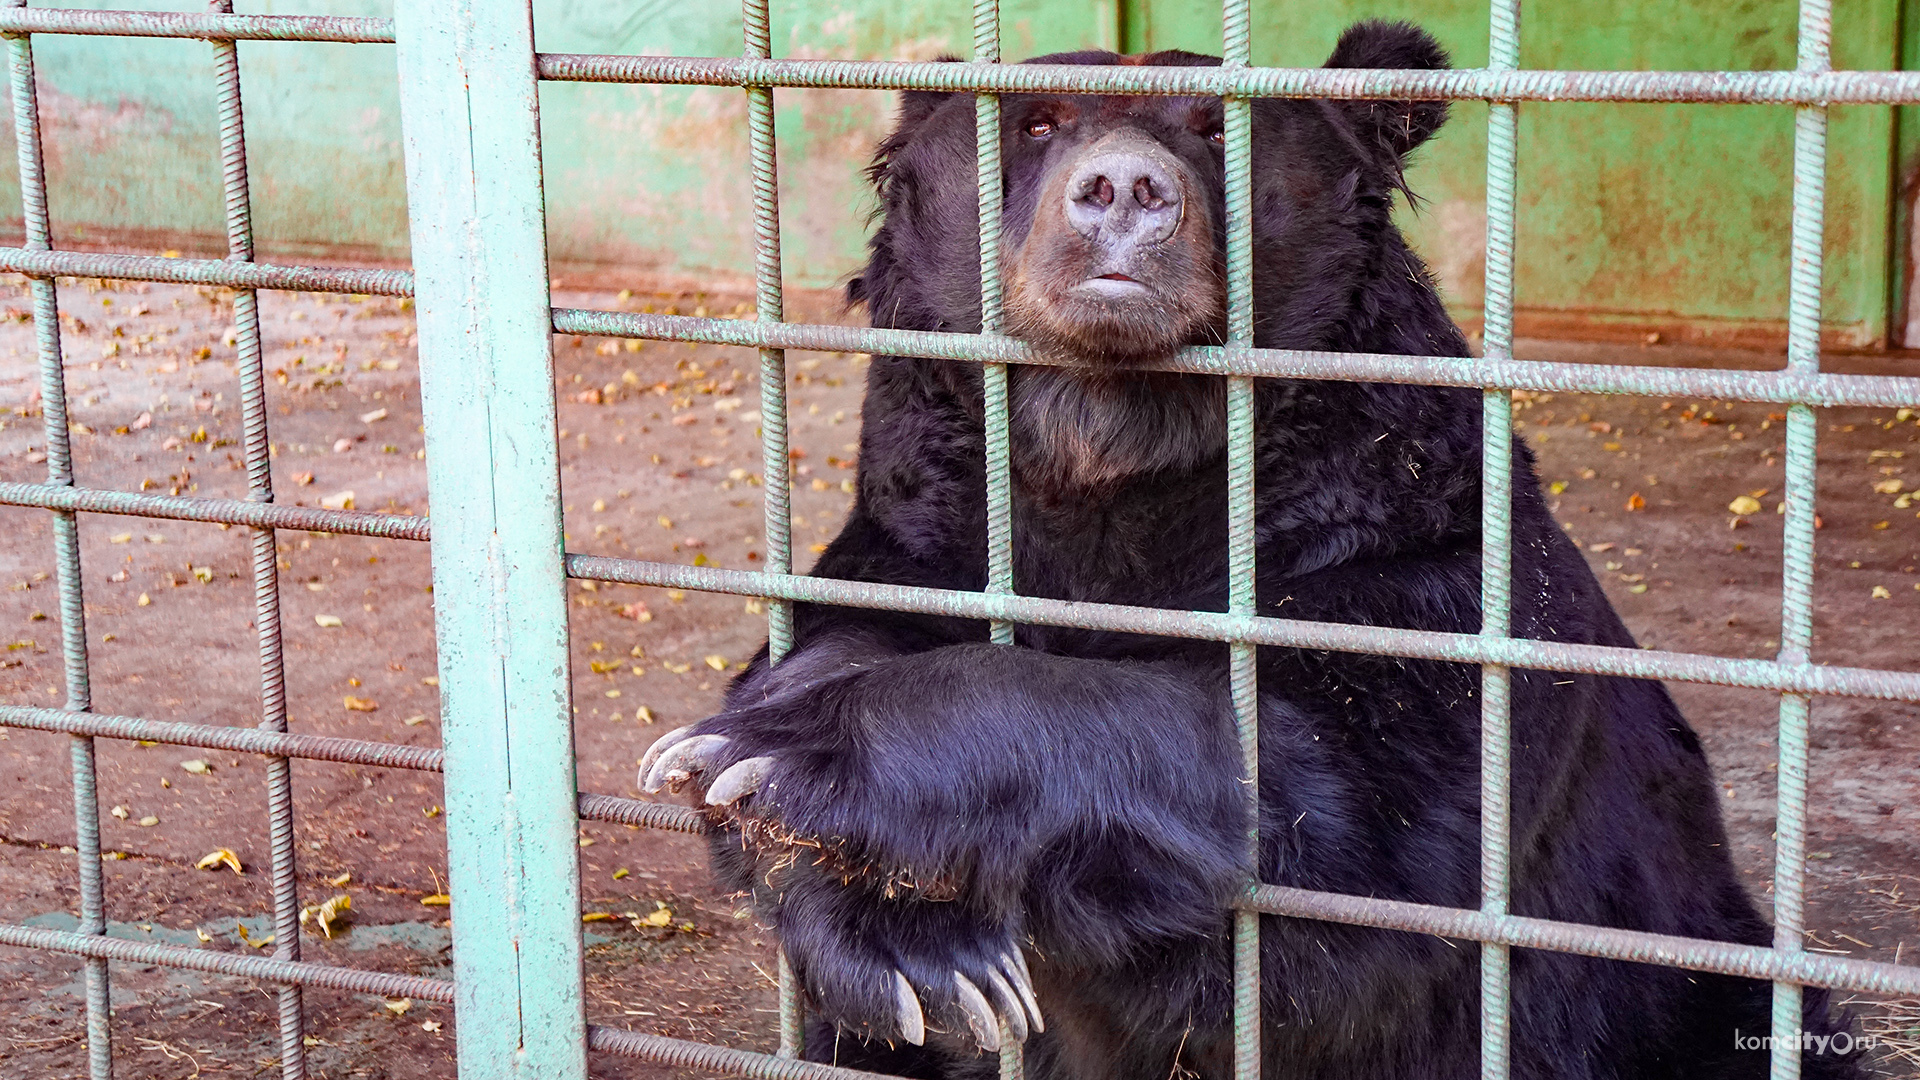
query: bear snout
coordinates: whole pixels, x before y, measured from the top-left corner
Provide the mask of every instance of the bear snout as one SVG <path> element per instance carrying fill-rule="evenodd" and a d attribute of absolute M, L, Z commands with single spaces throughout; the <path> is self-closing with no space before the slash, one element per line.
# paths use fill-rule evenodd
<path fill-rule="evenodd" d="M 1126 131 L 1100 140 L 1074 166 L 1063 188 L 1063 209 L 1066 222 L 1092 245 L 1090 273 L 1084 285 L 1102 293 L 1107 286 L 1141 289 L 1142 260 L 1151 257 L 1151 250 L 1176 235 L 1185 212 L 1186 175 L 1179 162 L 1150 140 Z"/>

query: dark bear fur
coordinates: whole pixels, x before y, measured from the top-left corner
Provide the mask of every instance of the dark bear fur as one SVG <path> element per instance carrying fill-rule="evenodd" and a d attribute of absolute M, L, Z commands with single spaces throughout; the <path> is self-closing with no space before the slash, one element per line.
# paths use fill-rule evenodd
<path fill-rule="evenodd" d="M 815 1013 L 809 1058 L 923 1077 L 992 1075 L 953 972 L 987 991 L 1023 949 L 1047 1026 L 1026 1043 L 1030 1077 L 1143 1080 L 1227 1076 L 1230 1054 L 1229 905 L 1249 876 L 1224 644 L 1023 625 L 1016 649 L 991 645 L 981 621 L 802 605 L 794 654 L 770 668 L 763 653 L 698 732 L 729 740 L 676 776 L 703 787 L 728 764 L 766 754 L 773 761 L 758 791 L 715 813 L 714 864 L 723 887 L 748 893 L 783 940 Z M 1258 605 L 1269 616 L 1473 634 L 1480 629 L 1481 394 L 1467 389 L 1262 379 L 1257 388 Z M 1353 654 L 1260 650 L 1260 879 L 1282 885 L 1467 908 L 1479 906 L 1479 670 L 1473 666 Z M 1516 670 L 1513 675 L 1513 911 L 1524 915 L 1764 946 L 1772 933 L 1735 876 L 1702 745 L 1657 682 Z M 1014 369 L 1015 571 L 1021 595 L 1187 609 L 1226 610 L 1226 490 L 1220 380 L 1082 366 Z M 1253 105 L 1258 346 L 1465 357 L 1469 349 L 1389 213 L 1406 158 L 1446 117 L 1436 103 L 1260 100 Z M 1264 1076 L 1389 1080 L 1478 1076 L 1478 949 L 1428 936 L 1267 916 L 1262 929 Z M 812 571 L 822 577 L 973 591 L 986 584 L 981 371 L 976 364 L 875 356 L 867 380 L 857 496 L 849 521 Z M 1735 1036 L 1769 1031 L 1767 984 L 1655 966 L 1514 949 L 1513 1076 L 1535 1080 L 1763 1077 L 1768 1055 L 1735 1048 Z M 853 293 L 880 327 L 972 333 L 980 329 L 971 97 L 911 92 L 874 168 L 885 215 Z M 1223 248 L 1218 100 L 1007 96 L 1003 104 L 1010 281 L 1029 245 L 1042 181 L 1081 130 L 1130 124 L 1180 160 Z M 1548 513 L 1524 444 L 1514 451 L 1512 632 L 1536 640 L 1635 646 L 1582 557 Z M 1424 32 L 1372 22 L 1343 35 L 1330 66 L 1440 67 L 1447 58 Z M 1219 61 L 1189 54 L 1071 53 L 1036 63 L 1200 65 Z M 909 1046 L 892 972 L 903 972 L 926 1012 L 927 1046 Z M 1806 1077 L 1857 1076 L 1850 1060 L 1807 1054 Z M 1835 1032 L 1824 992 L 1807 991 L 1805 1028 Z M 1220 322 L 1205 316 L 1183 331 L 1188 342 L 1218 341 Z M 1221 289 L 1217 262 L 1183 288 Z"/>

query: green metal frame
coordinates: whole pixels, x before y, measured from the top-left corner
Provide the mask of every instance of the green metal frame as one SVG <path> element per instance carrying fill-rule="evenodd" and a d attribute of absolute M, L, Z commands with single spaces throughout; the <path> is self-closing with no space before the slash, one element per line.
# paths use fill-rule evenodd
<path fill-rule="evenodd" d="M 110 1076 L 108 961 L 163 964 L 278 982 L 283 1077 L 304 1077 L 302 986 L 315 985 L 456 1003 L 462 1077 L 584 1079 L 588 1049 L 747 1077 L 848 1079 L 872 1074 L 797 1061 L 801 1004 L 782 961 L 779 1056 L 587 1025 L 582 1005 L 577 822 L 583 818 L 698 833 L 703 823 L 691 810 L 575 790 L 564 584 L 569 577 L 764 597 L 774 661 L 792 649 L 791 603 L 811 602 L 986 618 L 1002 643 L 1021 621 L 1215 640 L 1228 644 L 1235 718 L 1249 778 L 1257 767 L 1256 649 L 1294 647 L 1469 662 L 1482 666 L 1482 897 L 1479 909 L 1454 909 L 1250 883 L 1234 914 L 1234 1075 L 1259 1076 L 1258 938 L 1261 915 L 1316 919 L 1442 935 L 1482 945 L 1482 1075 L 1506 1078 L 1511 1049 L 1510 948 L 1547 949 L 1773 980 L 1773 1078 L 1797 1078 L 1801 986 L 1920 996 L 1920 969 L 1807 953 L 1803 945 L 1809 699 L 1824 694 L 1920 702 L 1920 673 L 1814 665 L 1811 651 L 1815 406 L 1920 404 L 1920 379 L 1829 375 L 1818 369 L 1826 111 L 1831 103 L 1920 104 L 1920 74 L 1830 71 L 1828 0 L 1801 0 L 1799 66 L 1791 73 L 1518 71 L 1519 0 L 1494 0 L 1487 68 L 1444 72 L 1251 68 L 1248 0 L 1226 0 L 1220 68 L 1001 66 L 996 0 L 975 0 L 974 61 L 962 65 L 772 60 L 766 0 L 746 0 L 742 59 L 536 55 L 529 2 L 402 0 L 397 19 L 186 14 L 23 9 L 18 0 L 0 12 L 8 45 L 27 237 L 23 248 L 0 248 L 0 268 L 32 277 L 50 470 L 44 484 L 0 483 L 0 503 L 53 512 L 67 689 L 64 709 L 0 705 L 0 724 L 67 733 L 72 739 L 82 916 L 74 933 L 0 923 L 0 943 L 85 956 L 89 1061 L 93 1080 Z M 1156 366 L 1228 379 L 1229 605 L 1225 614 L 1020 598 L 1012 586 L 1006 365 L 1050 362 L 1001 332 L 999 93 L 1017 91 L 1214 95 L 1225 99 L 1228 329 L 1225 346 L 1188 349 Z M 1796 106 L 1789 363 L 1777 373 L 1539 364 L 1512 357 L 1517 110 L 1522 101 L 1784 102 Z M 1511 389 L 1698 396 L 1788 405 L 1783 643 L 1773 661 L 1530 641 L 1510 637 Z M 1743 946 L 1511 915 L 1509 674 L 1514 666 L 1764 688 L 1781 694 L 1774 946 Z M 1262 96 L 1490 101 L 1485 346 L 1480 359 L 1316 353 L 1253 346 L 1250 100 Z M 1267 376 L 1473 386 L 1485 391 L 1482 632 L 1473 636 L 1297 621 L 1258 615 L 1253 588 L 1253 380 Z M 742 321 L 550 308 L 536 99 L 538 79 L 740 86 L 747 92 L 756 244 L 757 319 Z M 983 333 L 963 336 L 784 323 L 772 101 L 775 87 L 942 88 L 976 93 Z M 550 338 L 553 331 L 756 347 L 760 352 L 768 569 L 749 572 L 566 554 L 562 542 Z M 985 365 L 989 576 L 981 593 L 797 577 L 791 571 L 784 351 L 790 347 L 968 360 Z M 217 55 L 230 248 L 222 262 L 52 250 L 29 35 L 36 32 L 210 39 Z M 76 489 L 71 473 L 54 278 L 92 276 L 233 287 L 250 495 L 242 501 Z M 260 265 L 253 260 L 236 40 L 397 42 L 416 270 L 407 272 Z M 268 756 L 278 952 L 267 959 L 104 937 L 92 740 L 101 736 L 209 747 Z M 232 523 L 251 529 L 263 691 L 259 728 L 171 723 L 91 713 L 75 515 L 84 512 Z M 254 289 L 414 295 L 418 301 L 429 484 L 435 520 L 273 503 Z M 287 733 L 273 530 L 308 529 L 432 543 L 446 750 Z M 293 757 L 446 772 L 456 963 L 449 982 L 300 961 L 286 762 Z M 1001 1075 L 1021 1075 L 1020 1046 L 1003 1038 Z"/>

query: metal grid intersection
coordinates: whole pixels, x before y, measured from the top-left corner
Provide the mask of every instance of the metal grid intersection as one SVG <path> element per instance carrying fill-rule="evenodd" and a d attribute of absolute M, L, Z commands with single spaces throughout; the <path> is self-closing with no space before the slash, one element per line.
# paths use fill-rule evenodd
<path fill-rule="evenodd" d="M 397 19 L 234 15 L 225 0 L 207 14 L 31 10 L 14 0 L 0 14 L 8 44 L 26 234 L 24 247 L 0 250 L 0 268 L 31 277 L 48 447 L 46 483 L 0 483 L 0 503 L 52 511 L 68 695 L 64 709 L 0 706 L 0 724 L 69 734 L 72 739 L 82 920 L 71 934 L 0 923 L 0 943 L 85 956 L 89 1063 L 95 1080 L 110 1076 L 107 961 L 170 965 L 279 983 L 282 1075 L 302 1077 L 302 985 L 459 1002 L 463 1076 L 579 1076 L 584 1048 L 744 1076 L 848 1078 L 870 1074 L 796 1061 L 801 1011 L 783 958 L 779 1057 L 583 1024 L 576 971 L 545 972 L 505 996 L 476 989 L 487 958 L 444 982 L 300 961 L 287 761 L 298 758 L 449 772 L 448 801 L 473 779 L 440 750 L 287 733 L 273 530 L 281 528 L 427 541 L 426 519 L 273 504 L 255 289 L 414 295 L 413 272 L 258 265 L 253 259 L 236 40 L 400 43 L 410 188 L 468 167 L 430 212 L 463 227 L 501 204 L 519 213 L 518 232 L 475 234 L 543 264 L 533 79 L 738 86 L 747 92 L 758 316 L 741 321 L 549 308 L 545 292 L 486 283 L 472 258 L 416 241 L 429 444 L 448 440 L 445 406 L 479 390 L 450 372 L 435 335 L 451 316 L 474 316 L 483 346 L 528 328 L 471 308 L 481 295 L 538 304 L 540 331 L 739 345 L 760 350 L 768 563 L 764 573 L 560 554 L 557 500 L 548 497 L 520 542 L 549 545 L 552 569 L 579 578 L 763 597 L 775 661 L 792 648 L 791 603 L 826 603 L 987 619 L 997 642 L 1023 621 L 1227 642 L 1235 713 L 1249 776 L 1257 765 L 1254 655 L 1262 645 L 1471 662 L 1482 666 L 1482 904 L 1472 911 L 1252 884 L 1235 912 L 1235 1076 L 1259 1076 L 1258 920 L 1261 913 L 1432 933 L 1482 943 L 1482 1075 L 1507 1076 L 1511 1043 L 1509 947 L 1539 948 L 1773 980 L 1773 1078 L 1797 1077 L 1801 985 L 1920 996 L 1920 969 L 1807 953 L 1802 947 L 1809 698 L 1825 694 L 1920 702 L 1920 674 L 1815 665 L 1810 658 L 1815 406 L 1920 404 L 1920 379 L 1822 374 L 1818 358 L 1826 111 L 1831 103 L 1920 104 L 1920 72 L 1831 72 L 1829 0 L 1801 0 L 1799 65 L 1792 73 L 1519 71 L 1519 2 L 1493 0 L 1487 68 L 1438 72 L 1252 68 L 1248 0 L 1224 3 L 1223 65 L 1207 69 L 1000 65 L 997 3 L 975 0 L 973 63 L 941 64 L 772 60 L 767 0 L 745 0 L 742 59 L 535 54 L 525 5 L 502 14 L 470 0 L 412 0 Z M 1017 597 L 1012 584 L 1006 364 L 1047 362 L 1000 333 L 998 92 L 1206 94 L 1225 98 L 1229 337 L 1224 347 L 1188 349 L 1157 366 L 1229 378 L 1229 611 L 1176 611 Z M 1796 106 L 1788 367 L 1780 372 L 1705 371 L 1518 362 L 1511 353 L 1518 102 L 1560 100 L 1782 103 Z M 1782 646 L 1772 662 L 1510 638 L 1511 389 L 1706 397 L 1788 405 Z M 1508 686 L 1513 666 L 1770 689 L 1781 694 L 1774 946 L 1767 949 L 1510 915 Z M 1472 359 L 1313 353 L 1252 347 L 1249 99 L 1263 96 L 1490 101 L 1484 356 Z M 1479 387 L 1485 392 L 1481 632 L 1477 636 L 1301 622 L 1257 615 L 1253 597 L 1252 396 L 1257 377 L 1338 379 Z M 983 328 L 978 336 L 797 325 L 782 322 L 773 89 L 822 86 L 975 91 Z M 977 594 L 792 575 L 783 351 L 794 348 L 981 361 L 985 377 L 989 576 Z M 229 259 L 189 260 L 52 251 L 29 35 L 34 32 L 209 39 L 215 52 Z M 249 497 L 239 501 L 77 489 L 71 471 L 54 281 L 64 275 L 232 287 Z M 250 529 L 263 688 L 258 728 L 172 723 L 91 713 L 75 516 L 82 511 L 225 523 Z M 138 739 L 266 755 L 278 950 L 268 959 L 106 938 L 92 750 L 94 737 Z M 427 111 L 451 103 L 505 111 L 521 122 L 519 156 L 459 158 L 418 130 Z M 581 819 L 699 832 L 692 810 L 577 792 L 527 804 L 548 835 Z M 435 565 L 471 554 L 470 485 L 435 472 L 429 486 L 445 530 Z M 446 723 L 472 723 L 479 751 L 541 719 L 446 690 Z M 553 633 L 552 610 L 492 579 L 490 632 Z M 578 919 L 544 906 L 521 929 L 537 942 L 578 941 Z M 532 845 L 518 854 L 577 884 L 573 844 Z M 484 1056 L 466 1033 L 494 1023 L 518 1035 L 527 1054 Z M 445 74 L 488 65 L 519 73 L 502 89 L 455 87 Z M 483 374 L 551 379 L 550 356 L 535 365 L 486 353 Z M 474 628 L 441 612 L 442 657 L 478 642 Z M 517 472 L 495 462 L 479 484 L 545 483 L 541 460 Z M 463 823 L 449 819 L 451 860 L 477 871 Z M 526 1027 L 519 1012 L 530 1003 L 557 1010 L 557 1026 Z M 1018 1043 L 1003 1039 L 1002 1076 L 1021 1072 Z"/>

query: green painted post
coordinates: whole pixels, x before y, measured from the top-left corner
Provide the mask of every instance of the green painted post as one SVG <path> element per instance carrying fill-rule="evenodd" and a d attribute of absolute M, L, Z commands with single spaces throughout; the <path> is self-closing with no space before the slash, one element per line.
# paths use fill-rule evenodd
<path fill-rule="evenodd" d="M 490 0 L 409 0 L 396 8 L 397 59 L 416 282 L 443 717 L 459 1068 L 461 1080 L 583 1080 L 586 1076 L 575 783 L 544 215 L 530 3 Z"/>

